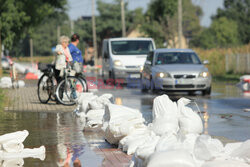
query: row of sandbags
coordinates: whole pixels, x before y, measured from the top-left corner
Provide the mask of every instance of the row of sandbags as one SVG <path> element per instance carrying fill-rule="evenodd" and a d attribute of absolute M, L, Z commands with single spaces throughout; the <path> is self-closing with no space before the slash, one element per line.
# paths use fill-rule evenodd
<path fill-rule="evenodd" d="M 182 98 L 176 102 L 172 102 L 167 95 L 158 96 L 154 100 L 152 115 L 154 120 L 148 126 L 144 125 L 144 120 L 140 111 L 123 106 L 116 105 L 111 102 L 105 103 L 100 103 L 97 99 L 103 96 L 98 97 L 92 94 L 88 97 L 80 99 L 81 104 L 78 111 L 87 111 L 84 115 L 85 117 L 88 113 L 92 108 L 90 104 L 100 104 L 95 106 L 102 106 L 102 111 L 98 119 L 99 120 L 99 124 L 104 132 L 106 140 L 111 144 L 119 145 L 120 148 L 128 154 L 134 154 L 133 159 L 130 166 L 147 166 L 154 167 L 163 166 L 172 167 L 176 166 L 199 167 L 207 167 L 228 166 L 232 165 L 241 167 L 248 166 L 250 157 L 249 153 L 250 145 L 249 141 L 242 143 L 232 143 L 228 144 L 224 147 L 222 143 L 217 139 L 213 139 L 208 135 L 200 135 L 203 131 L 203 124 L 200 116 L 189 107 L 187 106 L 192 102 L 188 99 Z M 88 101 L 88 105 L 86 105 L 86 100 Z M 101 115 L 103 115 L 102 122 L 101 119 Z"/>
<path fill-rule="evenodd" d="M 45 148 L 46 147 L 42 146 L 38 148 L 31 149 L 25 148 L 24 147 L 23 143 L 26 138 L 29 134 L 30 133 L 26 130 L 22 130 L 24 131 L 19 131 L 2 135 L 0 137 L 0 166 L 11 166 L 13 167 L 20 166 L 18 167 L 23 166 L 24 160 L 23 162 L 23 158 L 31 157 L 34 158 L 39 158 L 40 160 L 44 160 L 45 158 Z"/>
<path fill-rule="evenodd" d="M 14 88 L 19 87 L 23 87 L 25 86 L 25 82 L 23 80 L 19 80 L 16 82 L 12 82 L 11 78 L 9 77 L 2 77 L 0 80 L 0 88 L 9 88 L 16 87 Z"/>

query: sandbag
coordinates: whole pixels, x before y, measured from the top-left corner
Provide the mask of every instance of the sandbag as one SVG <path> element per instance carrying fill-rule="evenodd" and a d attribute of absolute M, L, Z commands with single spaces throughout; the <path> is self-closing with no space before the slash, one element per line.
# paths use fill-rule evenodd
<path fill-rule="evenodd" d="M 30 133 L 26 130 L 22 130 L 24 131 L 19 131 L 11 133 L 5 134 L 0 136 L 0 143 L 1 145 L 8 142 L 17 143 L 23 143 L 23 142 L 29 134 Z"/>
<path fill-rule="evenodd" d="M 174 116 L 173 117 L 169 116 L 170 117 L 165 116 L 165 117 L 154 119 L 152 124 L 149 124 L 149 128 L 153 130 L 156 134 L 160 136 L 165 134 L 168 133 L 177 133 L 178 129 L 179 131 L 178 118 Z"/>
<path fill-rule="evenodd" d="M 183 133 L 195 133 L 199 134 L 203 132 L 203 124 L 201 119 L 200 116 L 189 107 L 185 106 L 190 102 L 190 100 L 185 98 L 182 98 L 177 101 L 179 112 L 180 113 L 179 120 L 180 131 Z"/>
<path fill-rule="evenodd" d="M 235 157 L 243 159 L 245 162 L 250 163 L 250 140 L 248 140 L 244 142 L 240 145 L 241 146 L 237 148 L 233 151 L 232 152 L 230 155 L 231 157 Z"/>
<path fill-rule="evenodd" d="M 237 142 L 235 143 L 227 143 L 224 148 L 224 152 L 226 155 L 230 155 L 231 153 L 242 145 L 242 142 Z"/>
<path fill-rule="evenodd" d="M 4 150 L 6 152 L 11 153 L 15 153 L 20 152 L 24 149 L 24 145 L 22 143 L 18 143 L 15 141 L 13 140 L 12 140 L 2 143 L 2 150 Z"/>
<path fill-rule="evenodd" d="M 166 133 L 168 134 L 164 134 L 163 137 L 162 135 L 158 142 L 155 149 L 156 152 L 163 151 L 167 151 L 173 147 L 173 145 L 177 143 L 177 136 L 175 134 L 171 133 Z"/>
<path fill-rule="evenodd" d="M 103 94 L 103 95 L 97 98 L 96 99 L 89 102 L 89 108 L 94 110 L 103 109 L 106 107 L 104 106 L 110 103 L 113 103 L 114 99 L 113 101 L 113 95 L 111 94 Z"/>
<path fill-rule="evenodd" d="M 2 160 L 0 157 L 0 166 L 3 167 L 22 167 L 24 164 L 24 160 L 21 158 L 10 159 L 6 159 Z"/>
<path fill-rule="evenodd" d="M 196 167 L 193 159 L 191 154 L 184 150 L 172 150 L 168 151 L 162 152 L 157 152 L 150 156 L 150 158 L 147 167 Z"/>
<path fill-rule="evenodd" d="M 105 139 L 111 144 L 118 144 L 121 139 L 126 136 L 133 132 L 135 129 L 144 127 L 144 119 L 139 111 L 140 110 L 133 109 L 123 106 L 110 103 L 105 108 L 105 113 L 103 119 L 103 128 L 102 128 L 105 132 Z"/>
<path fill-rule="evenodd" d="M 99 96 L 97 96 L 92 93 L 84 92 L 85 93 L 81 93 L 79 98 L 78 100 L 78 104 L 77 108 L 78 112 L 82 112 L 86 113 L 89 109 L 89 102 L 90 102 L 97 98 Z"/>
<path fill-rule="evenodd" d="M 178 117 L 178 111 L 176 103 L 171 101 L 168 96 L 164 94 L 164 95 L 159 96 L 155 98 L 153 104 L 153 108 L 152 112 L 153 120 L 158 119 L 156 118 L 171 117 L 169 116 L 176 118 Z"/>
<path fill-rule="evenodd" d="M 102 125 L 103 116 L 105 112 L 104 109 L 98 109 L 96 110 L 89 110 L 86 115 L 87 120 L 86 122 L 86 126 L 89 127 L 95 127 L 101 125 Z"/>
<path fill-rule="evenodd" d="M 2 77 L 0 80 L 0 88 L 11 88 L 12 86 L 12 82 L 10 77 Z"/>
<path fill-rule="evenodd" d="M 160 136 L 158 136 L 153 133 L 152 133 L 148 136 L 147 136 L 145 141 L 143 145 L 139 146 L 136 151 L 136 155 L 142 160 L 143 160 L 144 163 L 142 164 L 146 165 L 148 161 L 148 158 L 154 153 L 155 149 L 156 146 L 160 138 Z"/>
<path fill-rule="evenodd" d="M 215 157 L 216 157 L 221 154 L 224 150 L 223 144 L 222 144 L 220 140 L 216 139 L 212 139 L 211 136 L 207 135 L 200 135 L 197 139 L 194 146 L 194 154 L 197 159 L 202 160 L 210 160 Z"/>
<path fill-rule="evenodd" d="M 247 164 L 243 162 L 234 160 L 215 160 L 213 161 L 208 161 L 203 164 L 202 167 L 249 167 L 250 165 Z"/>

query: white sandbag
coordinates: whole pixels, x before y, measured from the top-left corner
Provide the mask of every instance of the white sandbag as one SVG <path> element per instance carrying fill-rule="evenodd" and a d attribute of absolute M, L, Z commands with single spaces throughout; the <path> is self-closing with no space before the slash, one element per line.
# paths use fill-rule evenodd
<path fill-rule="evenodd" d="M 208 161 L 203 164 L 202 167 L 249 167 L 250 165 L 247 164 L 243 162 L 234 160 L 215 160 L 213 161 Z"/>
<path fill-rule="evenodd" d="M 157 152 L 150 156 L 150 158 L 147 167 L 196 167 L 193 159 L 191 154 L 184 150 L 172 150 L 168 151 L 162 152 Z"/>
<path fill-rule="evenodd" d="M 1 160 L 0 158 L 0 166 L 3 167 L 22 167 L 24 164 L 24 160 L 21 158 L 17 158 L 13 159 L 7 159 Z"/>
<path fill-rule="evenodd" d="M 99 96 L 97 96 L 92 93 L 81 93 L 81 94 L 78 101 L 78 108 L 77 106 L 78 112 L 82 112 L 86 113 L 89 109 L 89 102 L 94 101 L 94 99 L 95 99 Z"/>
<path fill-rule="evenodd" d="M 219 156 L 223 151 L 224 149 L 223 145 L 220 140 L 211 138 L 211 136 L 207 135 L 200 135 L 197 139 L 195 143 L 194 149 L 194 153 L 195 157 L 199 160 L 210 160 L 215 157 Z"/>
<path fill-rule="evenodd" d="M 19 88 L 24 87 L 25 87 L 25 82 L 22 80 L 18 80 L 18 84 L 17 82 Z"/>
<path fill-rule="evenodd" d="M 11 133 L 5 134 L 0 136 L 0 144 L 1 144 L 12 141 L 13 142 L 18 143 L 22 143 L 26 138 L 29 134 L 30 133 L 26 130 L 22 130 L 24 131 L 19 131 Z"/>
<path fill-rule="evenodd" d="M 151 133 L 146 139 L 143 145 L 139 146 L 136 151 L 136 155 L 143 161 L 143 165 L 146 165 L 150 156 L 154 153 L 155 149 L 156 146 L 160 138 L 160 136 L 157 136 L 153 133 Z"/>
<path fill-rule="evenodd" d="M 170 100 L 168 96 L 164 94 L 164 95 L 159 96 L 154 99 L 152 115 L 153 116 L 153 120 L 158 118 L 169 117 L 174 117 L 174 118 L 178 116 L 178 111 L 176 103 Z"/>
<path fill-rule="evenodd" d="M 97 125 L 102 125 L 103 120 L 103 116 L 105 112 L 105 110 L 103 109 L 99 109 L 95 110 L 89 110 L 86 115 L 87 120 L 86 122 L 86 126 L 91 128 L 94 127 L 99 126 Z"/>
<path fill-rule="evenodd" d="M 185 98 L 182 98 L 178 100 L 177 105 L 178 103 L 178 107 L 180 114 L 179 119 L 180 131 L 183 133 L 195 133 L 199 134 L 203 132 L 203 124 L 201 119 L 200 116 L 189 107 L 186 106 L 190 100 Z"/>
<path fill-rule="evenodd" d="M 120 140 L 119 144 L 119 148 L 120 148 L 124 151 L 129 155 L 133 154 L 139 146 L 143 145 L 147 139 L 151 134 L 149 130 L 148 131 L 146 127 L 144 128 L 140 128 L 135 130 L 134 132 Z"/>
<path fill-rule="evenodd" d="M 89 108 L 92 109 L 96 110 L 99 109 L 103 109 L 106 107 L 104 106 L 110 103 L 114 103 L 113 95 L 111 94 L 104 94 L 94 100 L 90 102 L 89 103 Z"/>
<path fill-rule="evenodd" d="M 178 135 L 178 139 L 181 144 L 179 148 L 180 150 L 180 148 L 185 150 L 193 154 L 194 148 L 196 141 L 199 136 L 200 135 L 192 133 L 188 134 L 183 134 L 179 133 Z M 177 148 L 179 147 L 174 147 Z"/>
<path fill-rule="evenodd" d="M 229 155 L 232 157 L 236 157 L 244 160 L 245 162 L 250 163 L 250 140 L 248 140 L 244 142 L 240 145 L 241 146 L 232 151 L 233 152 Z"/>
<path fill-rule="evenodd" d="M 177 143 L 177 136 L 175 134 L 171 133 L 167 133 L 162 136 L 161 137 L 158 142 L 155 149 L 156 152 L 161 151 L 167 151 L 173 147 L 173 145 Z"/>
<path fill-rule="evenodd" d="M 11 88 L 12 86 L 12 82 L 10 77 L 2 77 L 0 80 L 0 88 Z"/>
<path fill-rule="evenodd" d="M 26 74 L 24 73 L 28 72 L 28 68 L 25 66 L 18 63 L 16 63 L 14 64 L 16 71 L 18 71 L 19 73 Z"/>
<path fill-rule="evenodd" d="M 103 128 L 102 128 L 105 132 L 105 139 L 111 144 L 118 144 L 121 139 L 126 136 L 133 132 L 135 129 L 144 127 L 143 121 L 144 122 L 145 121 L 142 116 L 142 114 L 138 111 L 140 110 L 133 109 L 123 106 L 110 103 L 105 108 L 105 113 L 103 119 Z"/>
<path fill-rule="evenodd" d="M 12 140 L 2 143 L 2 150 L 9 153 L 15 153 L 20 152 L 24 149 L 24 145 L 21 143 L 17 143 L 16 141 Z"/>
<path fill-rule="evenodd" d="M 174 116 L 166 116 L 164 117 L 160 117 L 156 119 L 154 119 L 152 124 L 149 125 L 149 128 L 153 130 L 156 134 L 160 136 L 165 134 L 168 133 L 177 133 L 178 129 L 179 131 L 178 118 Z"/>
<path fill-rule="evenodd" d="M 227 143 L 224 148 L 224 152 L 226 155 L 230 155 L 231 153 L 242 145 L 242 142 L 237 142 L 235 143 Z"/>
<path fill-rule="evenodd" d="M 20 152 L 14 153 L 9 153 L 4 151 L 0 151 L 0 156 L 2 159 L 6 159 L 21 158 L 29 158 L 27 157 L 35 158 L 39 158 L 40 160 L 44 160 L 45 158 L 45 148 L 46 147 L 42 146 L 38 148 L 35 148 L 31 149 L 25 148 Z"/>

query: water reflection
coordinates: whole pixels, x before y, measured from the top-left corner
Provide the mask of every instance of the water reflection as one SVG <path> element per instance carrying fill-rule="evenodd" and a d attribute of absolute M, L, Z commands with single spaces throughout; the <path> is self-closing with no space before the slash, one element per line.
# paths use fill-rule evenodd
<path fill-rule="evenodd" d="M 102 164 L 103 158 L 95 153 L 89 146 L 89 143 L 87 142 L 83 132 L 82 127 L 77 120 L 73 117 L 71 113 L 63 113 L 59 114 L 47 113 L 12 113 L 0 112 L 0 135 L 15 131 L 26 129 L 28 130 L 30 134 L 28 138 L 24 142 L 24 146 L 28 148 L 32 148 L 40 146 L 45 144 L 46 150 L 46 158 L 43 162 L 37 159 L 28 158 L 24 159 L 24 163 L 25 167 L 42 166 L 67 166 L 71 167 L 76 166 L 99 166 Z M 21 165 L 21 161 L 16 161 L 20 162 Z"/>

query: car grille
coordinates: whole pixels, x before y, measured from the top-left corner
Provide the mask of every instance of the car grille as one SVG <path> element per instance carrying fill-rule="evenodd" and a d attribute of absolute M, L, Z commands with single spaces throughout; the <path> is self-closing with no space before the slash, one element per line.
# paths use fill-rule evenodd
<path fill-rule="evenodd" d="M 195 86 L 191 84 L 187 84 L 189 85 L 175 85 L 175 88 L 194 88 Z"/>
<path fill-rule="evenodd" d="M 127 68 L 140 68 L 140 66 L 124 66 Z"/>
<path fill-rule="evenodd" d="M 178 79 L 181 78 L 185 78 L 186 79 L 187 78 L 188 79 L 197 77 L 194 75 L 186 75 L 182 74 L 180 75 L 174 75 L 174 78 Z"/>
<path fill-rule="evenodd" d="M 207 85 L 203 84 L 201 85 L 197 85 L 197 88 L 203 88 Z"/>

